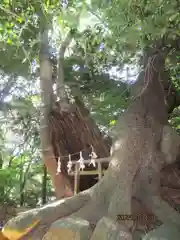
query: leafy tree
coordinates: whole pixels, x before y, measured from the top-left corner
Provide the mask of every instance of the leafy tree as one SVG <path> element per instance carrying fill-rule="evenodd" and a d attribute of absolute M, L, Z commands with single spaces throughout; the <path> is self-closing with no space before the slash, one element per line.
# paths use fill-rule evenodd
<path fill-rule="evenodd" d="M 37 81 L 37 77 L 39 73 L 39 49 L 40 39 L 38 34 L 45 27 L 44 23 L 51 22 L 52 17 L 56 19 L 55 25 L 61 34 L 52 38 L 52 49 L 50 48 L 50 55 L 53 59 L 60 44 L 63 37 L 62 30 L 66 31 L 67 26 L 74 28 L 77 24 L 73 25 L 75 19 L 73 11 L 64 12 L 57 10 L 58 2 L 52 6 L 36 3 L 17 2 L 12 6 L 8 4 L 4 1 L 1 6 L 2 19 L 3 17 L 1 32 L 3 37 L 1 46 L 2 60 L 0 64 L 2 72 L 3 85 L 1 93 L 1 107 L 4 115 L 3 120 L 6 129 L 10 128 L 13 133 L 18 136 L 20 143 L 14 143 L 11 152 L 10 161 L 6 168 L 12 168 L 12 164 L 17 158 L 13 155 L 18 153 L 18 157 L 21 165 L 21 177 L 17 181 L 17 187 L 21 188 L 20 193 L 23 187 L 22 203 L 26 205 L 25 200 L 27 180 L 26 174 L 30 177 L 33 170 L 33 175 L 37 174 L 34 170 L 33 166 L 35 163 L 30 159 L 37 158 L 37 150 L 40 146 L 40 141 L 38 132 L 40 111 L 39 107 L 40 101 L 40 90 Z M 108 130 L 109 125 L 115 122 L 119 106 L 119 101 L 122 101 L 123 109 L 126 105 L 124 97 L 127 93 L 126 84 L 122 84 L 111 77 L 108 72 L 113 66 L 120 68 L 118 54 L 111 53 L 111 45 L 108 46 L 108 52 L 103 50 L 96 53 L 95 49 L 101 47 L 101 41 L 105 42 L 109 41 L 109 37 L 107 38 L 102 27 L 95 26 L 95 30 L 90 28 L 77 32 L 74 42 L 71 48 L 72 54 L 65 57 L 64 61 L 65 83 L 75 90 L 79 89 L 84 101 L 92 112 L 94 117 L 102 129 Z M 30 167 L 27 167 L 24 160 L 22 160 L 22 156 L 29 159 Z M 103 110 L 102 114 L 97 107 L 99 103 L 99 96 L 101 96 L 101 105 L 98 106 Z M 118 91 L 122 92 L 121 99 L 115 97 Z M 18 202 L 20 198 L 12 197 Z M 84 8 L 84 16 L 88 15 Z M 16 148 L 16 153 L 12 153 L 14 148 Z M 111 60 L 106 59 L 111 55 Z M 34 184 L 31 178 L 30 184 Z M 19 173 L 18 171 L 16 176 L 18 177 Z M 15 192 L 12 187 L 11 191 Z M 92 98 L 92 91 L 94 95 Z"/>
<path fill-rule="evenodd" d="M 66 199 L 65 204 L 61 202 L 54 207 L 50 204 L 46 208 L 33 210 L 19 218 L 13 220 L 4 228 L 4 232 L 8 237 L 8 228 L 17 230 L 20 238 L 34 223 L 48 225 L 60 218 L 68 215 L 84 219 L 96 226 L 95 232 L 103 232 L 99 227 L 103 221 L 102 216 L 107 216 L 111 222 L 117 221 L 117 213 L 131 215 L 131 198 L 134 194 L 163 222 L 171 221 L 178 225 L 180 218 L 178 213 L 162 200 L 155 180 L 159 180 L 159 171 L 166 165 L 174 162 L 179 153 L 179 138 L 167 123 L 172 113 L 171 121 L 177 128 L 176 113 L 180 103 L 178 94 L 179 82 L 179 35 L 179 1 L 156 1 L 94 1 L 90 4 L 85 2 L 71 1 L 60 7 L 58 1 L 51 5 L 48 0 L 43 3 L 18 3 L 11 10 L 11 6 L 3 1 L 2 8 L 5 24 L 10 20 L 15 23 L 4 36 L 2 52 L 8 49 L 10 58 L 6 59 L 6 64 L 2 64 L 2 70 L 7 74 L 17 73 L 23 77 L 32 76 L 36 79 L 37 71 L 31 72 L 32 63 L 36 60 L 36 67 L 40 69 L 40 77 L 41 87 L 44 91 L 41 95 L 44 104 L 43 115 L 40 125 L 47 126 L 47 117 L 52 101 L 52 71 L 51 65 L 55 54 L 58 63 L 56 85 L 63 86 L 61 91 L 57 91 L 57 95 L 64 101 L 63 109 L 68 108 L 64 89 L 67 82 L 73 91 L 72 83 L 78 86 L 83 94 L 84 101 L 90 105 L 91 111 L 96 110 L 95 116 L 101 125 L 107 129 L 108 124 L 112 125 L 116 120 L 117 113 L 123 113 L 114 132 L 115 143 L 110 166 L 102 181 L 93 187 L 75 197 Z M 121 69 L 126 64 L 135 64 L 140 72 L 138 79 L 129 91 L 126 84 L 121 84 L 108 73 L 114 67 Z M 97 17 L 99 26 L 92 30 L 88 28 L 83 31 L 78 30 L 79 22 L 83 13 L 92 13 Z M 55 26 L 67 33 L 66 38 L 55 36 L 61 40 L 61 47 L 57 46 L 60 41 L 55 41 L 54 45 L 59 51 L 50 51 L 48 37 L 48 32 L 52 30 Z M 52 154 L 48 137 L 48 127 L 41 130 L 41 143 L 43 151 L 48 149 L 48 154 L 43 153 L 44 163 L 50 162 Z M 10 61 L 14 62 L 15 66 L 19 60 L 27 65 L 21 70 L 20 66 L 10 70 Z M 132 221 L 119 221 L 127 226 L 126 235 L 132 237 L 130 232 Z M 16 41 L 9 40 L 13 29 L 18 24 Z M 66 58 L 64 49 L 70 44 L 72 53 Z M 18 34 L 25 24 L 27 24 L 26 35 Z M 30 237 L 36 239 L 40 235 L 39 231 L 35 231 Z M 19 24 L 17 16 L 11 14 L 18 10 L 21 20 Z M 132 190 L 132 184 L 140 188 L 140 192 Z M 27 21 L 25 16 L 32 20 L 33 26 Z M 101 93 L 104 98 L 102 105 L 100 99 Z M 54 178 L 54 168 L 50 175 Z M 26 227 L 21 223 L 26 220 Z M 33 39 L 37 43 L 32 46 Z M 40 32 L 40 39 L 36 38 Z M 36 55 L 40 51 L 40 58 Z M 47 224 L 47 220 L 50 215 L 50 220 Z M 48 230 L 44 228 L 43 234 Z M 48 60 L 51 54 L 51 62 Z M 54 186 L 58 187 L 54 180 Z M 97 113 L 100 108 L 101 114 Z M 145 183 L 140 185 L 139 181 Z M 30 28 L 33 33 L 29 33 Z"/>

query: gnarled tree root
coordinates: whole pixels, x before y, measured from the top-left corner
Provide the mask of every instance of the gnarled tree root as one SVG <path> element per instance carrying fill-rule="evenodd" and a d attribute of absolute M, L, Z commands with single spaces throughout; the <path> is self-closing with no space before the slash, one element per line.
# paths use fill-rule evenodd
<path fill-rule="evenodd" d="M 132 196 L 138 192 L 136 187 L 137 183 L 139 187 L 140 198 L 145 195 L 144 202 L 162 222 L 170 221 L 176 219 L 175 223 L 179 224 L 180 220 L 179 214 L 168 205 L 161 201 L 160 197 L 155 195 L 156 183 L 156 179 L 157 173 L 151 165 L 159 165 L 160 160 L 165 157 L 162 152 L 157 150 L 153 145 L 155 141 L 151 131 L 141 126 L 132 130 L 126 130 L 126 134 L 121 139 L 117 141 L 117 149 L 114 150 L 109 168 L 104 177 L 93 187 L 73 197 L 61 200 L 47 205 L 43 207 L 26 212 L 11 220 L 7 223 L 3 229 L 3 234 L 11 240 L 25 239 L 40 240 L 49 231 L 59 234 L 58 231 L 68 231 L 69 236 L 69 240 L 80 239 L 74 237 L 85 234 L 80 231 L 86 231 L 89 239 L 92 232 L 92 240 L 100 240 L 95 236 L 99 236 L 100 232 L 99 228 L 105 229 L 109 226 L 114 235 L 118 233 L 124 236 L 124 239 L 131 239 L 130 229 L 132 228 L 133 224 L 131 204 Z M 144 181 L 138 182 L 138 174 L 142 174 L 142 178 L 146 183 L 144 187 L 141 186 Z M 64 223 L 69 221 L 73 219 L 73 226 L 69 225 L 68 230 Z M 150 168 L 143 164 L 145 159 L 149 161 Z M 78 224 L 74 219 L 82 219 L 82 222 Z M 155 182 L 151 186 L 148 182 Z M 146 177 L 152 175 L 150 180 Z M 145 193 L 146 187 L 149 192 Z M 158 166 L 157 170 L 159 173 L 160 169 Z M 60 239 L 59 236 L 53 239 Z M 138 164 L 134 160 L 139 160 Z M 147 174 L 149 169 L 151 174 Z M 59 219 L 57 223 L 52 223 Z M 86 220 L 86 224 L 81 223 Z M 129 150 L 133 147 L 132 151 Z M 136 117 L 136 121 L 139 119 Z M 141 122 L 141 118 L 138 120 Z M 150 143 L 153 143 L 151 147 Z M 120 231 L 120 225 L 122 229 Z"/>
<path fill-rule="evenodd" d="M 111 229 L 112 235 L 113 236 L 120 234 L 122 239 L 131 239 L 132 235 L 129 230 L 133 224 L 131 217 L 131 205 L 132 191 L 130 191 L 130 181 L 132 184 L 132 178 L 129 182 L 124 177 L 124 181 L 119 182 L 120 180 L 118 176 L 121 176 L 121 172 L 116 176 L 113 169 L 113 173 L 111 167 L 100 182 L 99 182 L 93 187 L 70 198 L 64 199 L 47 205 L 41 208 L 39 208 L 22 213 L 14 219 L 12 219 L 4 226 L 3 231 L 4 236 L 12 240 L 16 240 L 20 239 L 23 240 L 30 239 L 35 240 L 48 239 L 46 235 L 54 233 L 54 237 L 60 235 L 64 232 L 68 232 L 69 236 L 68 240 L 76 239 L 74 234 L 84 235 L 84 231 L 88 233 L 88 239 L 96 240 L 101 232 L 98 228 Z M 158 205 L 157 212 L 153 204 L 152 207 L 156 216 L 160 216 L 160 221 L 168 217 L 169 221 L 171 213 L 173 218 L 179 219 L 179 214 L 175 211 L 167 204 L 167 206 L 163 204 L 163 209 L 158 209 L 162 207 Z M 151 208 L 150 200 L 145 200 L 145 204 L 150 208 Z M 65 223 L 69 221 L 73 223 L 71 227 L 70 223 L 68 229 Z M 167 210 L 170 215 L 166 216 L 161 213 Z M 81 220 L 75 221 L 75 219 L 82 219 Z M 57 240 L 62 238 L 53 238 Z M 162 203 L 159 199 L 158 201 Z"/>
<path fill-rule="evenodd" d="M 2 230 L 3 235 L 10 239 L 15 240 L 20 239 L 28 234 L 29 235 L 33 229 L 38 229 L 39 232 L 39 228 L 46 230 L 45 228 L 48 228 L 52 223 L 58 219 L 69 215 L 76 211 L 82 207 L 88 202 L 90 201 L 90 196 L 86 191 L 82 193 L 73 197 L 61 200 L 58 201 L 47 205 L 41 208 L 34 209 L 23 213 L 12 219 L 6 224 Z"/>
<path fill-rule="evenodd" d="M 108 172 L 101 181 L 93 187 L 73 197 L 61 200 L 54 203 L 49 204 L 41 208 L 34 209 L 20 214 L 20 215 L 10 220 L 4 227 L 2 233 L 8 238 L 12 240 L 25 239 L 42 239 L 42 238 L 48 230 L 53 222 L 57 221 L 59 219 L 64 218 L 64 220 L 68 218 L 75 218 L 82 219 L 82 221 L 87 221 L 91 227 L 91 230 L 95 228 L 98 221 L 105 216 L 109 216 L 112 221 L 116 221 L 118 213 L 113 214 L 115 211 L 108 207 L 114 203 L 110 204 L 111 196 L 115 196 L 112 194 L 113 190 L 118 190 L 113 187 L 114 183 L 114 179 L 110 180 Z"/>

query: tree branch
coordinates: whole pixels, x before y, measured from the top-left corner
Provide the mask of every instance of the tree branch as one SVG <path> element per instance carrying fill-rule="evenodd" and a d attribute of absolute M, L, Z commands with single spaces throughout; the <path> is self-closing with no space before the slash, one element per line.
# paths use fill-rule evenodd
<path fill-rule="evenodd" d="M 151 47 L 146 47 L 144 50 L 144 54 L 141 63 L 145 67 L 147 64 L 150 57 L 154 55 L 162 55 L 161 60 L 164 62 L 169 53 L 174 49 L 178 52 L 179 50 L 180 52 L 180 38 L 178 37 L 175 39 L 169 39 L 167 34 L 167 36 L 165 36 L 161 39 L 157 40 L 153 43 Z M 164 91 L 166 95 L 167 108 L 168 114 L 171 114 L 174 109 L 180 105 L 180 95 L 170 80 L 170 78 L 169 71 L 164 71 L 164 69 L 162 69 L 161 74 L 162 86 L 163 84 Z M 156 63 L 160 65 L 160 62 Z"/>
<path fill-rule="evenodd" d="M 67 48 L 70 44 L 73 38 L 73 36 L 74 30 L 70 30 L 65 39 L 62 43 L 59 51 L 58 62 L 58 74 L 56 83 L 57 89 L 57 95 L 60 99 L 61 103 L 65 102 L 67 106 L 67 99 L 65 90 L 64 81 L 64 70 L 63 65 L 64 59 L 64 55 Z M 66 106 L 61 106 L 62 108 Z"/>

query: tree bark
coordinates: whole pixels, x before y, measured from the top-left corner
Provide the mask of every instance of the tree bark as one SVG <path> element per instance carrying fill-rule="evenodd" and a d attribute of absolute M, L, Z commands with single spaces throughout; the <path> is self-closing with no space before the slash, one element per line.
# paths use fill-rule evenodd
<path fill-rule="evenodd" d="M 21 164 L 20 179 L 20 206 L 23 206 L 24 204 L 24 190 L 25 188 L 28 175 L 31 164 L 31 162 L 29 162 L 27 167 L 25 171 L 24 170 L 22 163 Z"/>
<path fill-rule="evenodd" d="M 70 30 L 67 35 L 65 39 L 62 43 L 59 50 L 58 63 L 58 74 L 56 82 L 57 95 L 59 98 L 61 106 L 61 109 L 64 111 L 68 111 L 69 109 L 69 104 L 68 99 L 65 88 L 64 79 L 64 69 L 63 65 L 64 61 L 64 55 L 67 48 L 71 42 L 73 37 L 72 33 L 73 31 L 74 30 Z"/>
<path fill-rule="evenodd" d="M 122 225 L 128 239 L 132 239 L 133 233 L 133 226 L 136 221 L 132 215 L 133 211 L 132 198 L 134 196 L 142 201 L 157 217 L 163 223 L 170 221 L 179 226 L 180 226 L 180 215 L 164 201 L 161 198 L 159 192 L 159 182 L 160 170 L 168 164 L 175 162 L 180 148 L 180 138 L 172 128 L 168 124 L 168 110 L 166 102 L 166 97 L 163 84 L 166 80 L 164 74 L 164 69 L 166 54 L 160 49 L 147 55 L 146 60 L 146 67 L 139 76 L 137 81 L 132 88 L 132 103 L 126 111 L 121 115 L 117 124 L 117 128 L 110 165 L 103 178 L 93 187 L 70 198 L 24 213 L 16 218 L 9 221 L 3 230 L 4 235 L 10 237 L 10 232 L 14 230 L 19 233 L 19 236 L 25 236 L 21 239 L 38 239 L 44 235 L 48 230 L 52 222 L 67 216 L 86 220 L 95 228 L 96 234 L 105 216 L 115 222 Z M 28 228 L 34 230 L 25 237 Z M 38 228 L 33 228 L 35 224 Z M 92 237 L 93 240 L 99 239 Z M 128 220 L 128 216 L 132 219 Z"/>
<path fill-rule="evenodd" d="M 2 150 L 0 147 L 0 170 L 2 170 L 3 166 L 3 159 Z M 0 185 L 0 190 L 1 196 L 4 196 L 5 189 L 4 186 Z M 3 199 L 0 200 L 1 202 Z"/>
<path fill-rule="evenodd" d="M 62 43 L 59 50 L 58 63 L 58 73 L 56 85 L 57 85 L 57 94 L 60 99 L 62 99 L 66 98 L 66 94 L 64 93 L 66 93 L 64 83 L 64 70 L 63 66 L 64 56 L 66 50 L 72 40 L 72 34 L 70 30 L 66 37 L 64 41 Z"/>
<path fill-rule="evenodd" d="M 41 145 L 43 161 L 45 165 L 47 168 L 48 172 L 51 176 L 57 199 L 59 199 L 66 195 L 66 191 L 65 186 L 66 188 L 65 180 L 62 174 L 60 173 L 57 174 L 57 164 L 50 139 L 49 126 L 49 115 L 52 109 L 54 97 L 53 95 L 52 80 L 52 68 L 50 60 L 49 52 L 48 35 L 48 30 L 47 31 L 46 29 L 42 35 L 41 41 L 40 60 L 40 77 L 41 97 L 43 105 L 42 110 L 42 114 L 40 122 L 40 133 Z"/>
<path fill-rule="evenodd" d="M 43 170 L 42 185 L 42 203 L 43 205 L 46 204 L 47 194 L 47 170 L 45 165 L 43 165 Z"/>

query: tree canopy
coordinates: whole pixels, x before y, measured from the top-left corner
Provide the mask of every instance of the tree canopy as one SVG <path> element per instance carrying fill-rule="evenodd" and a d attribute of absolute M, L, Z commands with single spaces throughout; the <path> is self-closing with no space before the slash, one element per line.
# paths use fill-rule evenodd
<path fill-rule="evenodd" d="M 0 77 L 1 84 L 0 89 L 0 101 L 1 121 L 0 138 L 1 142 L 0 177 L 0 189 L 3 193 L 1 201 L 8 201 L 13 198 L 16 203 L 30 206 L 39 204 L 39 199 L 45 196 L 38 190 L 43 188 L 44 169 L 40 161 L 40 140 L 38 130 L 39 126 L 40 106 L 39 67 L 40 33 L 46 29 L 49 31 L 50 53 L 52 64 L 57 57 L 60 45 L 70 30 L 74 31 L 73 39 L 65 54 L 64 65 L 65 84 L 72 90 L 78 90 L 84 102 L 102 131 L 112 136 L 111 128 L 115 125 L 118 115 L 126 109 L 129 103 L 129 87 L 136 77 L 141 67 L 141 59 L 144 49 L 152 47 L 153 42 L 164 41 L 166 45 L 173 45 L 166 61 L 166 67 L 170 72 L 171 83 L 178 91 L 180 87 L 180 3 L 176 0 L 166 0 L 150 1 L 146 0 L 94 1 L 32 1 L 16 1 L 2 0 L 0 4 Z M 179 106 L 169 116 L 169 121 L 180 131 Z M 52 193 L 50 182 L 48 182 L 48 191 L 47 195 L 51 197 Z M 58 69 L 54 68 L 54 75 Z"/>

